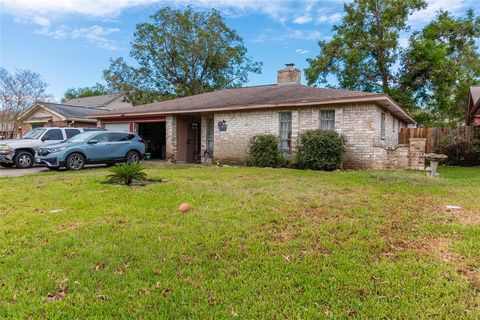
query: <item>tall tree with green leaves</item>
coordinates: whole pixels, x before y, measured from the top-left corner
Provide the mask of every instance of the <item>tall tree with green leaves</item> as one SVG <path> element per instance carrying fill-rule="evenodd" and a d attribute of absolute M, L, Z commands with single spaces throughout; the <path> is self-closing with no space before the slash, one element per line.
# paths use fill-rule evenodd
<path fill-rule="evenodd" d="M 305 70 L 307 79 L 310 85 L 324 84 L 328 82 L 328 77 L 333 76 L 337 78 L 339 87 L 354 90 L 359 90 L 389 93 L 395 87 L 396 77 L 394 67 L 399 55 L 399 37 L 400 33 L 408 30 L 407 21 L 410 14 L 427 6 L 424 0 L 357 0 L 344 5 L 345 15 L 340 25 L 334 26 L 332 39 L 328 41 L 319 41 L 320 53 L 315 59 L 308 59 L 309 67 Z"/>
<path fill-rule="evenodd" d="M 476 43 L 480 38 L 480 16 L 475 16 L 473 10 L 468 10 L 465 16 L 457 18 L 446 12 L 439 12 L 435 19 L 418 32 L 414 32 L 410 38 L 409 45 L 403 56 L 400 83 L 401 91 L 408 93 L 416 104 L 413 113 L 424 125 L 454 125 L 464 122 L 464 108 L 469 88 L 472 84 L 480 83 L 480 55 Z"/>
<path fill-rule="evenodd" d="M 113 92 L 111 89 L 104 85 L 99 83 L 97 83 L 93 86 L 88 87 L 72 88 L 68 89 L 64 94 L 64 96 L 62 99 L 63 102 L 72 99 L 87 97 L 108 94 Z"/>
<path fill-rule="evenodd" d="M 151 16 L 151 21 L 138 24 L 135 32 L 130 55 L 137 62 L 138 67 L 129 66 L 123 59 L 112 60 L 109 68 L 104 71 L 104 76 L 108 84 L 113 87 L 125 87 L 134 92 L 150 92 L 144 98 L 158 99 L 163 97 L 192 95 L 224 88 L 238 87 L 247 82 L 249 73 L 261 73 L 261 63 L 252 61 L 247 55 L 247 51 L 240 36 L 226 25 L 224 20 L 218 11 L 214 10 L 207 12 L 197 12 L 190 8 L 184 11 L 165 8 L 158 11 Z M 138 104 L 134 96 L 133 103 Z"/>

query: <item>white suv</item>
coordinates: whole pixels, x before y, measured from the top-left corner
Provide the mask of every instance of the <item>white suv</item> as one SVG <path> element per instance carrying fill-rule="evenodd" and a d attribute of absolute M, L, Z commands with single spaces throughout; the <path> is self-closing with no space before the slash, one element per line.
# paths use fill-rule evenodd
<path fill-rule="evenodd" d="M 18 168 L 29 168 L 33 166 L 34 162 L 34 156 L 38 148 L 44 145 L 58 143 L 83 132 L 92 131 L 102 131 L 102 128 L 84 128 L 62 127 L 42 127 L 32 129 L 20 139 L 0 140 L 0 166 L 5 167 L 13 167 L 14 165 Z"/>

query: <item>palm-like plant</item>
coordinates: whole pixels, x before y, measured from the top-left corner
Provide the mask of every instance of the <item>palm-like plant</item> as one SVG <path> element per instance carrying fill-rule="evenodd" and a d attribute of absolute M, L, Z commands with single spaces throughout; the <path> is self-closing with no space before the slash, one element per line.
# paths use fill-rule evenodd
<path fill-rule="evenodd" d="M 131 184 L 133 180 L 142 180 L 147 178 L 145 171 L 144 173 L 145 168 L 141 165 L 137 163 L 132 163 L 130 164 L 124 163 L 116 165 L 110 169 L 110 174 L 106 177 L 112 182 L 122 182 L 127 185 Z"/>

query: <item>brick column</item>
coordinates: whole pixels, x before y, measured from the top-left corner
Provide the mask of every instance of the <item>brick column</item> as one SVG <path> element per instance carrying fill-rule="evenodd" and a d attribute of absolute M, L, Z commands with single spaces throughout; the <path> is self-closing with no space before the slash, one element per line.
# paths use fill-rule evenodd
<path fill-rule="evenodd" d="M 418 170 L 419 169 L 424 169 L 425 165 L 425 161 L 424 156 L 425 152 L 426 140 L 425 138 L 410 138 L 409 145 L 409 151 L 408 156 L 409 164 L 409 168 L 412 169 Z"/>
<path fill-rule="evenodd" d="M 176 162 L 177 152 L 177 138 L 176 121 L 176 117 L 170 115 L 166 117 L 166 157 L 168 161 Z"/>

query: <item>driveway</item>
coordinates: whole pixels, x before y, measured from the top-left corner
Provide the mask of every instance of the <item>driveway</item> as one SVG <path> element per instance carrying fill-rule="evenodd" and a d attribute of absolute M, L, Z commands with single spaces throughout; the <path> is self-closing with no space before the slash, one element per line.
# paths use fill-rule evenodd
<path fill-rule="evenodd" d="M 43 167 L 34 167 L 27 169 L 6 168 L 0 166 L 0 178 L 7 177 L 15 177 L 24 176 L 30 174 L 49 171 L 47 168 Z"/>

